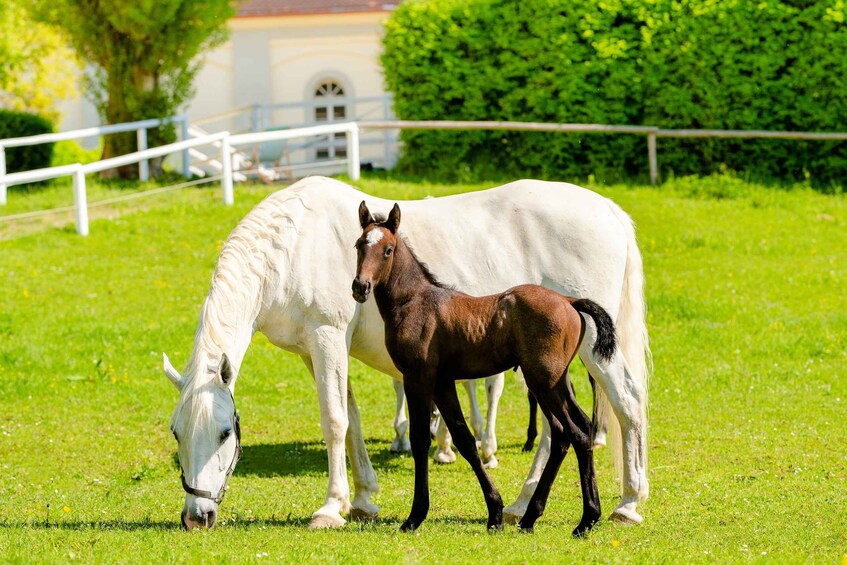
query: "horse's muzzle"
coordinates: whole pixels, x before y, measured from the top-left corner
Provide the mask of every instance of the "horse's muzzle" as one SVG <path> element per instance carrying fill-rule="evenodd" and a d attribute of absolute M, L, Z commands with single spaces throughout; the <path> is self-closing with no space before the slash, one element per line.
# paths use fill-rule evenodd
<path fill-rule="evenodd" d="M 198 509 L 199 513 L 191 512 L 184 508 L 181 515 L 181 524 L 184 530 L 190 530 L 195 528 L 208 529 L 214 527 L 217 517 L 217 511 L 214 507 L 207 509 Z"/>
<path fill-rule="evenodd" d="M 352 284 L 352 293 L 355 300 L 360 303 L 364 303 L 368 299 L 372 285 L 371 281 L 363 281 L 357 277 Z"/>

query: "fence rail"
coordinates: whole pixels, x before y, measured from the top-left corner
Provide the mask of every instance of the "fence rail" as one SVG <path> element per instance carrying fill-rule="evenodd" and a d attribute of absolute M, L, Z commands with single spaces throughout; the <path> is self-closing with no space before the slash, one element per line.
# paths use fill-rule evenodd
<path fill-rule="evenodd" d="M 4 168 L 0 169 L 0 196 L 5 197 L 5 186 L 72 175 L 78 234 L 88 235 L 88 226 L 85 175 L 129 164 L 145 162 L 149 159 L 181 151 L 186 152 L 197 146 L 211 145 L 220 151 L 220 177 L 224 203 L 230 205 L 234 203 L 233 182 L 235 176 L 233 162 L 238 153 L 233 147 L 270 141 L 330 135 L 338 133 L 346 134 L 346 159 L 326 162 L 334 164 L 346 164 L 349 177 L 356 181 L 360 174 L 360 130 L 414 129 L 441 130 L 496 130 L 641 135 L 647 136 L 649 170 L 651 182 L 655 184 L 658 176 L 657 153 L 657 138 L 703 138 L 707 137 L 730 138 L 759 138 L 813 140 L 847 140 L 847 133 L 835 132 L 810 132 L 664 129 L 652 126 L 519 122 L 421 121 L 383 120 L 385 121 L 335 122 L 316 126 L 233 135 L 228 132 L 219 132 L 84 165 L 78 164 L 7 174 Z M 22 138 L 0 140 L 0 155 L 3 147 L 30 145 L 43 142 L 44 136 L 34 136 L 42 139 Z M 108 126 L 61 134 L 48 134 L 52 140 L 57 136 L 66 136 L 86 132 L 85 136 L 103 133 Z M 110 131 L 127 131 L 126 127 L 152 127 L 145 124 L 160 120 L 121 124 L 126 129 Z"/>
<path fill-rule="evenodd" d="M 124 132 L 136 131 L 139 151 L 147 149 L 147 129 L 158 127 L 171 123 L 180 125 L 181 136 L 184 141 L 188 136 L 188 121 L 186 115 L 181 115 L 159 119 L 154 119 L 92 127 L 64 132 L 45 134 L 14 138 L 0 139 L 0 206 L 5 205 L 7 201 L 7 174 L 5 152 L 6 148 L 30 146 L 61 141 L 73 140 Z M 139 161 L 139 178 L 144 181 L 148 180 L 149 172 L 147 160 Z M 189 155 L 184 151 L 183 156 L 183 176 L 189 176 Z"/>

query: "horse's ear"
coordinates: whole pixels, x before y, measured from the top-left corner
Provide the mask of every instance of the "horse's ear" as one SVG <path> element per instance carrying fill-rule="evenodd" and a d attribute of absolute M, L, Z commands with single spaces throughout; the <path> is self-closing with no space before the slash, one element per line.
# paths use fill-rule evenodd
<path fill-rule="evenodd" d="M 392 234 L 396 234 L 398 228 L 400 223 L 400 219 L 401 215 L 399 205 L 395 203 L 384 225 Z"/>
<path fill-rule="evenodd" d="M 375 221 L 366 204 L 364 200 L 360 204 L 358 212 L 360 224 L 363 229 Z"/>
<path fill-rule="evenodd" d="M 165 374 L 178 390 L 182 390 L 184 383 L 184 379 L 175 368 L 171 364 L 167 355 L 163 353 L 163 366 Z"/>
<path fill-rule="evenodd" d="M 222 356 L 219 372 L 222 381 L 225 386 L 229 386 L 233 376 L 233 369 L 227 355 L 224 353 Z"/>

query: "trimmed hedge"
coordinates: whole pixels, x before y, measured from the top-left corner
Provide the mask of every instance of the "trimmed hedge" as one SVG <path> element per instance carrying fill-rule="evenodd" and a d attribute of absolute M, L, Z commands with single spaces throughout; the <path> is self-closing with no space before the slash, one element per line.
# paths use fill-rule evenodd
<path fill-rule="evenodd" d="M 547 0 L 410 0 L 401 4 L 387 22 L 382 61 L 389 90 L 394 93 L 395 112 L 400 119 L 497 120 L 647 125 L 669 128 L 748 129 L 824 131 L 847 131 L 847 27 L 843 2 L 802 0 L 720 1 L 684 0 L 587 0 L 578 3 Z M 621 135 L 486 132 L 406 131 L 402 135 L 406 150 L 398 165 L 403 171 L 457 179 L 531 176 L 556 179 L 593 176 L 606 181 L 647 176 L 646 138 Z M 729 169 L 763 179 L 810 180 L 821 185 L 841 181 L 847 166 L 847 143 L 762 140 L 670 139 L 658 139 L 659 166 L 663 174 L 702 174 Z"/>
<path fill-rule="evenodd" d="M 0 110 L 0 139 L 28 136 L 49 133 L 53 133 L 53 128 L 50 122 L 38 115 L 22 112 Z M 7 173 L 11 173 L 42 168 L 50 167 L 53 153 L 53 143 L 9 148 L 5 150 L 6 165 Z"/>

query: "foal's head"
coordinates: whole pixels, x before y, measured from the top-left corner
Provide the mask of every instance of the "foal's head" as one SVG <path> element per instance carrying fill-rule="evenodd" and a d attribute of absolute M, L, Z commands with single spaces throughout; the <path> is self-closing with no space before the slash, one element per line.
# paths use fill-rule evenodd
<path fill-rule="evenodd" d="M 358 254 L 357 273 L 352 285 L 353 297 L 358 302 L 363 303 L 369 298 L 370 290 L 387 279 L 393 265 L 395 248 L 398 240 L 397 231 L 400 221 L 400 209 L 396 203 L 385 222 L 376 222 L 363 200 L 359 208 L 359 218 L 363 233 L 356 243 L 356 247 Z"/>

